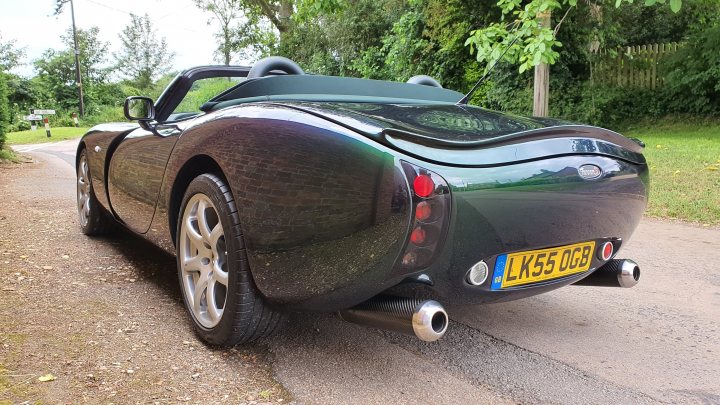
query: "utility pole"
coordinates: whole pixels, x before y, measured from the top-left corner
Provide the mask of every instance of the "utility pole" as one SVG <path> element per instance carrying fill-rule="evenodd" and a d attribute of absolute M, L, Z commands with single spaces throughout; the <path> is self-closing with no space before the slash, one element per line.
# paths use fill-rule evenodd
<path fill-rule="evenodd" d="M 79 50 L 78 41 L 75 23 L 74 8 L 73 0 L 70 0 L 71 9 L 72 25 L 74 40 L 75 69 L 76 71 L 76 83 L 78 87 L 79 93 L 79 114 L 81 118 L 84 117 L 84 99 L 83 92 L 81 75 L 80 71 L 79 54 L 80 54 Z"/>
<path fill-rule="evenodd" d="M 549 112 L 549 64 L 544 63 L 535 66 L 534 75 L 534 94 L 533 115 L 539 117 L 547 117 Z M 537 14 L 541 27 L 549 27 L 551 22 L 550 18 L 551 16 L 550 11 Z"/>

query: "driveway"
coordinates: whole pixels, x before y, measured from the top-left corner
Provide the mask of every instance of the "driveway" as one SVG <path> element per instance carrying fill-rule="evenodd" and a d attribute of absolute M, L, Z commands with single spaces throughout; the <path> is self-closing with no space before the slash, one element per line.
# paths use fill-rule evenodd
<path fill-rule="evenodd" d="M 52 402 L 192 402 L 345 404 L 390 403 L 720 403 L 720 229 L 645 219 L 619 255 L 639 262 L 643 273 L 638 287 L 627 289 L 570 286 L 541 296 L 508 303 L 448 309 L 452 320 L 446 338 L 428 345 L 413 338 L 347 324 L 330 314 L 296 314 L 278 335 L 255 346 L 220 351 L 203 346 L 193 336 L 180 301 L 173 259 L 128 233 L 94 240 L 81 235 L 75 221 L 74 140 L 54 144 L 19 147 L 38 163 L 0 168 L 0 275 L 4 285 L 0 301 L 0 399 Z M 42 384 L 36 377 L 50 372 L 58 379 Z"/>

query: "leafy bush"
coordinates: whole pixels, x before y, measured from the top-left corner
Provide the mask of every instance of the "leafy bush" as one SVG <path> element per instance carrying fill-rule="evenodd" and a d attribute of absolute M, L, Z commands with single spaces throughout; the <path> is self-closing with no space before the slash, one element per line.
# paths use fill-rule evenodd
<path fill-rule="evenodd" d="M 2 150 L 4 146 L 5 142 L 5 136 L 9 122 L 10 118 L 8 100 L 8 91 L 6 83 L 6 77 L 4 73 L 0 72 L 0 150 Z"/>
<path fill-rule="evenodd" d="M 123 122 L 127 121 L 124 115 L 122 106 L 101 106 L 101 107 L 92 113 L 93 114 L 86 115 L 82 121 L 82 125 L 86 126 L 90 126 L 103 123 L 118 122 Z"/>
<path fill-rule="evenodd" d="M 20 120 L 15 123 L 10 125 L 7 130 L 7 132 L 15 132 L 29 130 L 31 129 L 31 125 L 29 121 L 21 120 Z"/>
<path fill-rule="evenodd" d="M 554 93 L 559 96 L 551 104 L 551 115 L 578 122 L 618 129 L 623 127 L 625 123 L 638 117 L 657 117 L 667 114 L 654 90 L 639 88 L 627 88 L 608 85 L 599 85 L 588 82 L 583 82 L 571 87 L 556 89 Z"/>
<path fill-rule="evenodd" d="M 665 75 L 664 101 L 671 112 L 706 114 L 720 114 L 720 22 L 712 26 L 707 28 L 692 37 L 688 43 L 665 61 L 661 67 Z"/>

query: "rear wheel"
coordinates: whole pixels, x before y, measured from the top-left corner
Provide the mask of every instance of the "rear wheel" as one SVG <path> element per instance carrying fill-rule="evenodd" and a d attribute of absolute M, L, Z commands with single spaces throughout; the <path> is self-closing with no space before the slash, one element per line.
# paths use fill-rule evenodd
<path fill-rule="evenodd" d="M 269 334 L 277 327 L 282 315 L 268 308 L 255 286 L 251 276 L 243 243 L 238 212 L 230 190 L 220 177 L 210 174 L 204 174 L 194 179 L 190 184 L 182 201 L 177 230 L 178 239 L 177 248 L 178 272 L 185 303 L 198 335 L 209 344 L 227 346 L 252 341 Z"/>
<path fill-rule="evenodd" d="M 102 208 L 96 198 L 92 186 L 90 171 L 86 150 L 84 148 L 80 153 L 77 170 L 77 205 L 80 225 L 82 232 L 86 235 L 102 235 L 110 232 L 114 226 L 114 222 Z"/>

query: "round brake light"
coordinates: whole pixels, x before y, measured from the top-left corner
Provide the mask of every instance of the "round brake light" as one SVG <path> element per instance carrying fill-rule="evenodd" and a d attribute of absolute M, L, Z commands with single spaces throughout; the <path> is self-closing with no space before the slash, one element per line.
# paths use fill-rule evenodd
<path fill-rule="evenodd" d="M 430 196 L 434 191 L 435 185 L 430 175 L 422 174 L 417 176 L 414 180 L 413 185 L 414 190 L 417 195 L 424 198 Z"/>

